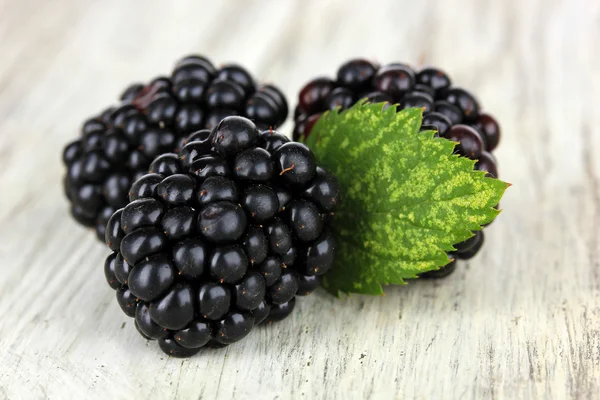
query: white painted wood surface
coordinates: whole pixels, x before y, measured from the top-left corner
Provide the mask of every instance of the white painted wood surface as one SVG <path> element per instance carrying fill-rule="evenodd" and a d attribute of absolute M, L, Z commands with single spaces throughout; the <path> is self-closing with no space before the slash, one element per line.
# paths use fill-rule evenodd
<path fill-rule="evenodd" d="M 0 399 L 231 398 L 301 399 L 414 398 L 600 399 L 600 162 L 596 155 L 600 150 L 600 4 L 597 0 L 415 1 L 380 0 L 376 2 L 339 0 L 289 1 L 66 1 L 0 0 Z M 245 340 L 222 350 L 208 351 L 187 360 L 167 358 L 154 344 L 143 341 L 119 308 L 103 277 L 102 265 L 107 250 L 69 218 L 61 187 L 61 147 L 76 134 L 82 120 L 115 100 L 126 83 L 168 72 L 176 58 L 191 52 L 203 53 L 217 62 L 239 61 L 256 75 L 281 85 L 293 103 L 303 82 L 317 74 L 333 74 L 340 63 L 356 55 L 389 61 L 425 62 L 444 67 L 458 83 L 474 90 L 487 110 L 499 117 L 505 133 L 498 153 L 501 177 L 513 183 L 502 203 L 505 212 L 487 231 L 488 242 L 481 254 L 443 282 L 413 282 L 406 287 L 388 289 L 385 298 L 355 297 L 340 301 L 322 292 L 299 301 L 296 312 L 283 323 L 257 329 Z"/>

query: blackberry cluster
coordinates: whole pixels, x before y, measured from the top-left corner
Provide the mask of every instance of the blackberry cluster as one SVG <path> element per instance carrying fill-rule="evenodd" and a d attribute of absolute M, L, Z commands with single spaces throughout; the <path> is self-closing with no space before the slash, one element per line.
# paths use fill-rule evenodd
<path fill-rule="evenodd" d="M 63 153 L 63 161 L 67 170 L 64 180 L 65 193 L 71 204 L 71 213 L 76 220 L 85 226 L 94 227 L 99 239 L 103 240 L 106 223 L 115 210 L 127 205 L 127 193 L 132 183 L 147 171 L 152 160 L 159 155 L 181 147 L 189 134 L 203 128 L 211 129 L 226 116 L 241 115 L 248 117 L 263 129 L 275 128 L 284 122 L 289 111 L 285 98 L 277 88 L 271 85 L 257 86 L 251 75 L 241 66 L 231 64 L 216 68 L 208 59 L 198 56 L 189 56 L 177 63 L 170 77 L 159 77 L 146 84 L 133 84 L 125 90 L 120 99 L 122 103 L 117 107 L 112 107 L 85 122 L 79 138 L 66 146 Z"/>
<path fill-rule="evenodd" d="M 334 176 L 317 166 L 314 155 L 307 147 L 271 130 L 261 132 L 253 122 L 243 117 L 232 116 L 224 119 L 212 130 L 196 131 L 178 154 L 170 153 L 161 155 L 152 162 L 149 173 L 139 178 L 130 188 L 128 204 L 110 217 L 106 229 L 106 242 L 112 251 L 105 262 L 105 275 L 110 286 L 115 289 L 118 302 L 125 314 L 133 318 L 140 334 L 147 339 L 157 339 L 162 350 L 172 356 L 186 357 L 197 353 L 202 347 L 228 345 L 245 337 L 256 324 L 281 320 L 293 311 L 296 295 L 308 295 L 320 284 L 320 278 L 332 265 L 335 254 L 335 242 L 328 225 L 339 200 L 340 187 Z"/>
<path fill-rule="evenodd" d="M 308 136 L 319 117 L 326 111 L 338 108 L 343 110 L 348 108 L 361 99 L 366 99 L 371 102 L 385 102 L 398 105 L 398 110 L 415 107 L 422 108 L 424 112 L 421 130 L 436 130 L 438 135 L 458 143 L 455 152 L 477 161 L 475 169 L 485 171 L 489 177 L 498 177 L 497 162 L 492 152 L 498 145 L 500 138 L 500 127 L 494 117 L 482 111 L 476 98 L 466 90 L 453 85 L 448 75 L 440 69 L 429 67 L 416 70 L 406 64 L 396 63 L 381 66 L 364 59 L 353 59 L 339 67 L 336 80 L 325 77 L 316 78 L 307 83 L 299 93 L 299 102 L 294 114 L 295 124 L 293 136 L 295 141 Z M 449 275 L 456 267 L 455 259 L 468 259 L 474 256 L 483 245 L 484 235 L 482 231 L 477 231 L 472 238 L 455 246 L 457 251 L 449 255 L 453 261 L 442 269 L 422 274 L 422 277 L 437 278 Z"/>

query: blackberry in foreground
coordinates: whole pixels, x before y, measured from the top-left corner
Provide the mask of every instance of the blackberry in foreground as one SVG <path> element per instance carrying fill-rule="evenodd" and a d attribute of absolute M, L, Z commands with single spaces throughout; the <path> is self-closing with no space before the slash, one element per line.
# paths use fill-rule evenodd
<path fill-rule="evenodd" d="M 161 155 L 152 162 L 150 172 L 134 182 L 129 191 L 129 202 L 110 217 L 105 232 L 105 239 L 112 252 L 107 258 L 104 268 L 107 282 L 116 292 L 118 302 L 125 314 L 135 319 L 135 325 L 143 338 L 159 340 L 160 349 L 172 356 L 187 357 L 197 353 L 201 348 L 228 345 L 242 339 L 258 324 L 279 321 L 292 313 L 297 296 L 308 295 L 319 285 L 321 276 L 330 269 L 334 261 L 336 244 L 326 217 L 331 215 L 339 202 L 340 188 L 334 176 L 316 164 L 314 154 L 303 144 L 293 142 L 273 130 L 261 131 L 251 120 L 237 116 L 224 118 L 210 133 L 199 131 L 177 154 L 169 153 Z"/>
<path fill-rule="evenodd" d="M 276 128 L 285 121 L 288 111 L 287 103 L 280 90 L 271 85 L 258 86 L 252 76 L 241 66 L 230 64 L 217 68 L 208 59 L 198 56 L 188 56 L 179 61 L 169 77 L 159 77 L 146 84 L 132 84 L 121 95 L 121 104 L 107 109 L 99 115 L 88 120 L 83 124 L 80 137 L 66 146 L 63 152 L 63 162 L 67 170 L 64 182 L 65 193 L 71 205 L 71 213 L 76 220 L 83 225 L 95 228 L 98 238 L 103 241 L 105 227 L 109 217 L 118 209 L 126 205 L 128 192 L 133 182 L 146 173 L 152 160 L 161 154 L 181 149 L 187 142 L 190 134 L 204 128 L 211 129 L 225 116 L 240 115 L 250 118 L 261 129 Z M 162 162 L 155 170 L 160 173 L 173 167 L 166 162 Z"/>
<path fill-rule="evenodd" d="M 498 145 L 501 135 L 500 126 L 494 117 L 482 111 L 480 104 L 473 94 L 464 89 L 454 86 L 449 76 L 443 71 L 434 67 L 416 69 L 404 63 L 392 63 L 381 66 L 366 59 L 352 59 L 340 66 L 334 79 L 326 77 L 318 77 L 308 82 L 299 92 L 298 103 L 294 114 L 295 124 L 293 136 L 294 140 L 300 140 L 310 135 L 313 126 L 324 112 L 335 109 L 345 110 L 364 98 L 371 103 L 382 102 L 390 103 L 386 107 L 397 104 L 397 110 L 413 107 L 421 108 L 423 112 L 421 131 L 428 130 L 437 131 L 437 136 L 444 137 L 457 143 L 455 153 L 476 160 L 475 169 L 486 172 L 487 177 L 498 178 L 497 162 L 492 152 Z M 452 260 L 472 258 L 483 245 L 483 232 L 477 231 L 471 239 L 457 245 L 457 251 L 451 255 Z M 421 276 L 435 278 L 446 276 L 455 270 L 457 262 L 453 262 L 438 271 L 431 271 Z"/>

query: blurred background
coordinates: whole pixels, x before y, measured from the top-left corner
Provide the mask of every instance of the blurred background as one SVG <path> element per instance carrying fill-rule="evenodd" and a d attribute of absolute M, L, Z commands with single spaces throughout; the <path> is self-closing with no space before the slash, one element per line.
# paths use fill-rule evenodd
<path fill-rule="evenodd" d="M 367 396 L 509 398 L 595 398 L 600 391 L 599 348 L 600 316 L 600 164 L 595 154 L 600 150 L 600 68 L 600 2 L 593 0 L 469 0 L 433 1 L 380 0 L 375 2 L 339 0 L 233 1 L 70 1 L 0 0 L 0 341 L 0 381 L 0 398 L 60 396 L 65 392 L 96 397 L 104 395 L 194 397 L 200 387 L 207 394 L 229 398 L 261 390 L 267 395 Z M 456 83 L 476 94 L 483 108 L 498 118 L 504 135 L 497 151 L 500 178 L 513 184 L 501 204 L 505 210 L 486 233 L 488 242 L 481 254 L 444 281 L 389 289 L 384 299 L 355 296 L 341 303 L 323 292 L 299 302 L 294 318 L 224 351 L 182 362 L 169 360 L 140 340 L 132 326 L 118 330 L 126 322 L 101 275 L 106 250 L 92 234 L 71 220 L 61 187 L 63 146 L 78 135 L 82 121 L 116 102 L 126 85 L 169 73 L 177 60 L 191 52 L 209 57 L 216 65 L 235 62 L 245 66 L 259 81 L 275 83 L 286 93 L 292 111 L 301 86 L 316 75 L 334 76 L 339 65 L 352 57 L 441 67 Z M 156 381 L 136 370 L 141 362 L 150 366 Z M 280 131 L 292 134 L 292 114 Z M 29 376 L 37 376 L 37 383 L 25 390 Z"/>

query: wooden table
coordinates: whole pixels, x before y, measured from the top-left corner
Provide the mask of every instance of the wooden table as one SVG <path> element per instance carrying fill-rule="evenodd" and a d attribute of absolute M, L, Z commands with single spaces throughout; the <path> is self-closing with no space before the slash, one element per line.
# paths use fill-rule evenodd
<path fill-rule="evenodd" d="M 162 2 L 2 0 L 0 10 L 0 399 L 216 398 L 417 398 L 600 399 L 600 163 L 596 154 L 600 151 L 600 3 L 592 0 L 440 1 L 281 1 Z M 217 62 L 239 61 L 256 75 L 282 86 L 293 104 L 301 84 L 318 73 L 332 75 L 340 63 L 353 56 L 367 56 L 384 62 L 401 61 L 442 65 L 458 83 L 477 92 L 483 105 L 502 121 L 504 136 L 498 154 L 501 177 L 513 184 L 502 203 L 505 213 L 486 231 L 488 241 L 482 253 L 446 280 L 414 282 L 405 287 L 389 288 L 384 298 L 354 296 L 341 302 L 322 291 L 299 301 L 296 312 L 283 323 L 257 329 L 245 340 L 222 350 L 208 351 L 188 360 L 169 358 L 137 334 L 130 319 L 123 315 L 104 281 L 102 265 L 108 249 L 70 219 L 61 186 L 61 147 L 77 134 L 81 121 L 114 101 L 127 83 L 168 72 L 175 60 L 191 51 L 207 55 Z M 282 129 L 291 132 L 290 121 Z"/>

